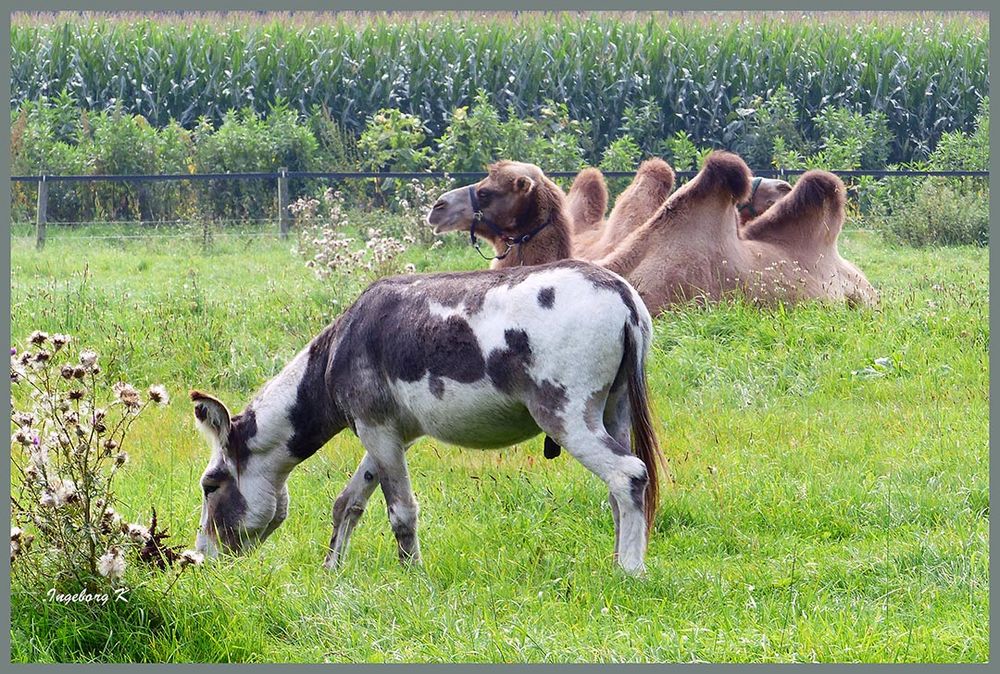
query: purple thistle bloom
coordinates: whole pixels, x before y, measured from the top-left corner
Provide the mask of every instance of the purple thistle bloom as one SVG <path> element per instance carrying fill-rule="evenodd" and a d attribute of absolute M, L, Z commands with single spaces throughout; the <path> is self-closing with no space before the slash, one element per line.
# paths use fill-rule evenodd
<path fill-rule="evenodd" d="M 10 355 L 12 356 L 16 355 L 17 351 L 16 347 L 13 347 L 13 345 L 10 349 Z"/>
<path fill-rule="evenodd" d="M 37 434 L 33 436 L 32 443 L 36 447 L 40 445 L 40 439 L 38 435 Z"/>

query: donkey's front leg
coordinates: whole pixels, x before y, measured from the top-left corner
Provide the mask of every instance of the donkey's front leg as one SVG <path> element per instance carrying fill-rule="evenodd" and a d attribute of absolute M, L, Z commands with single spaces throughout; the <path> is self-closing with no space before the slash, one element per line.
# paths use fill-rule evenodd
<path fill-rule="evenodd" d="M 334 502 L 332 511 L 333 531 L 324 565 L 328 569 L 336 568 L 343 559 L 351 534 L 361 516 L 370 497 L 379 483 L 378 469 L 374 460 L 367 452 L 346 486 Z"/>
<path fill-rule="evenodd" d="M 418 505 L 412 490 L 405 457 L 405 445 L 399 433 L 393 428 L 386 426 L 367 426 L 357 423 L 357 435 L 377 464 L 379 477 L 387 507 L 388 517 L 397 541 L 400 561 L 405 564 L 421 562 L 417 530 Z"/>

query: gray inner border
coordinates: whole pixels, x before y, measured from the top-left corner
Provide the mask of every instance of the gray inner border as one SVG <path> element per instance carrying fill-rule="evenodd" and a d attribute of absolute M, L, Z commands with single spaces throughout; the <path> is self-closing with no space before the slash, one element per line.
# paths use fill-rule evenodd
<path fill-rule="evenodd" d="M 675 0 L 669 4 L 647 0 L 634 0 L 612 3 L 593 0 L 507 0 L 503 2 L 468 0 L 461 2 L 382 0 L 346 2 L 342 0 L 287 0 L 279 4 L 274 0 L 173 0 L 169 3 L 152 0 L 136 0 L 132 3 L 109 0 L 94 0 L 80 4 L 23 0 L 4 5 L 3 27 L 0 31 L 0 51 L 8 56 L 3 60 L 0 81 L 5 101 L 10 97 L 10 15 L 11 11 L 104 10 L 153 11 L 176 10 L 319 10 L 323 11 L 346 10 L 490 10 L 494 11 L 523 10 L 571 11 L 576 10 L 689 10 L 696 11 L 741 10 L 748 11 L 781 10 L 792 12 L 827 10 L 975 10 L 990 11 L 993 3 L 986 0 L 945 7 L 930 1 L 878 0 L 874 2 L 839 2 L 834 8 L 821 0 L 799 0 L 795 3 L 758 0 L 750 6 L 730 0 Z M 244 668 L 260 671 L 315 671 L 319 667 L 341 671 L 387 672 L 399 670 L 424 672 L 455 671 L 457 667 L 504 669 L 514 672 L 540 671 L 556 667 L 578 671 L 604 671 L 610 668 L 621 671 L 681 670 L 683 664 L 639 665 L 471 665 L 437 664 L 372 665 L 358 664 L 318 665 L 200 665 L 190 664 L 128 665 L 74 664 L 54 665 L 10 665 L 10 563 L 6 557 L 0 573 L 5 591 L 0 599 L 0 650 L 0 671 L 67 671 L 71 669 L 88 672 L 174 669 L 181 672 Z M 886 670 L 893 665 L 868 664 L 862 665 L 832 664 L 827 665 L 789 664 L 782 667 L 819 669 L 825 671 L 863 671 Z M 0 201 L 0 218 L 7 224 L 10 216 L 10 160 L 0 165 L 0 179 L 7 193 Z M 928 671 L 989 668 L 989 664 L 939 665 L 908 665 L 906 671 Z M 735 667 L 761 671 L 771 670 L 769 665 L 711 665 L 699 665 L 699 670 L 718 671 Z M 10 284 L 0 289 L 7 310 L 1 317 L 5 334 L 10 335 Z M 0 145 L 9 149 L 10 106 L 3 106 L 4 121 L 0 128 Z M 990 193 L 995 192 L 1000 180 L 1000 159 L 991 153 Z M 990 519 L 990 577 L 996 577 L 997 563 L 992 553 L 996 527 Z M 9 235 L 0 240 L 8 275 L 11 267 Z M 10 461 L 2 461 L 0 471 L 5 489 L 9 489 Z M 994 347 L 990 343 L 990 392 L 993 399 Z M 1000 229 L 997 218 L 991 216 L 991 241 L 996 241 Z M 990 274 L 991 294 L 1000 279 L 1000 273 L 991 265 Z M 992 625 L 998 601 L 991 591 L 990 620 Z M 991 659 L 998 641 L 992 630 L 989 638 Z M 990 498 L 998 485 L 1000 479 L 991 473 Z M 999 133 L 995 124 L 991 133 L 991 147 L 996 146 Z M 1000 425 L 995 423 L 991 404 L 990 437 Z M 995 73 L 998 57 L 991 50 L 990 67 Z M 1 380 L 5 398 L 10 395 L 9 380 Z M 996 30 L 995 14 L 990 13 L 990 33 Z M 9 526 L 9 510 L 5 508 L 2 515 Z M 998 324 L 991 316 L 991 333 Z M 995 451 L 991 443 L 991 462 Z"/>

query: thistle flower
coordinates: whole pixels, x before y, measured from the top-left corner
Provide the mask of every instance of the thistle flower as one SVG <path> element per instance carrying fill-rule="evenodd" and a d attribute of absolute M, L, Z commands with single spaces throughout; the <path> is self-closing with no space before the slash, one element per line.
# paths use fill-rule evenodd
<path fill-rule="evenodd" d="M 203 563 L 204 559 L 202 554 L 194 550 L 186 550 L 181 553 L 179 559 L 180 567 L 193 566 L 199 566 Z"/>
<path fill-rule="evenodd" d="M 62 366 L 60 370 L 60 374 L 63 378 L 68 380 L 73 378 L 74 374 L 74 367 L 67 364 Z"/>
<path fill-rule="evenodd" d="M 115 461 L 115 468 L 120 467 L 124 465 L 128 462 L 129 457 L 126 452 L 122 451 L 116 456 Z"/>
<path fill-rule="evenodd" d="M 77 491 L 75 483 L 72 480 L 56 478 L 53 493 L 56 508 L 74 501 L 77 497 Z"/>
<path fill-rule="evenodd" d="M 86 393 L 86 389 L 76 389 L 69 391 L 68 396 L 69 399 L 74 401 L 83 399 Z"/>
<path fill-rule="evenodd" d="M 52 342 L 54 350 L 57 351 L 67 344 L 71 341 L 71 337 L 67 335 L 61 334 L 56 334 L 52 336 Z"/>
<path fill-rule="evenodd" d="M 165 387 L 161 384 L 157 384 L 149 387 L 148 392 L 148 396 L 151 401 L 165 407 L 169 402 L 169 396 Z"/>
<path fill-rule="evenodd" d="M 129 523 L 125 528 L 125 532 L 133 541 L 141 543 L 147 541 L 150 537 L 150 532 L 148 528 L 138 524 Z"/>
<path fill-rule="evenodd" d="M 108 507 L 103 511 L 100 523 L 101 531 L 107 534 L 117 529 L 120 529 L 121 523 L 121 517 L 113 508 Z"/>
<path fill-rule="evenodd" d="M 45 343 L 48 339 L 48 334 L 42 331 L 35 330 L 29 337 L 29 342 L 37 346 Z"/>
<path fill-rule="evenodd" d="M 118 546 L 113 546 L 103 555 L 98 559 L 98 571 L 100 575 L 112 579 L 117 579 L 123 576 L 125 569 L 125 560 L 123 551 Z"/>
<path fill-rule="evenodd" d="M 82 366 L 77 366 L 73 368 L 73 377 L 77 379 L 83 379 L 86 373 L 86 369 Z"/>
<path fill-rule="evenodd" d="M 119 400 L 125 407 L 131 410 L 138 409 L 141 405 L 140 394 L 132 385 L 125 382 L 119 382 L 114 385 L 112 389 Z"/>
<path fill-rule="evenodd" d="M 91 370 L 96 366 L 98 355 L 95 351 L 88 349 L 81 352 L 79 358 L 81 366 L 86 370 Z"/>

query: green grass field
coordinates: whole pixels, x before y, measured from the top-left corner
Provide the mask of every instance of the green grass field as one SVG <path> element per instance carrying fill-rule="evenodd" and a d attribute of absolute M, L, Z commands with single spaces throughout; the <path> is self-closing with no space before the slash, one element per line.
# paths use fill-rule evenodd
<path fill-rule="evenodd" d="M 842 252 L 860 265 L 883 294 L 881 307 L 871 312 L 819 306 L 764 311 L 737 304 L 679 311 L 658 318 L 650 373 L 659 435 L 673 472 L 649 549 L 645 579 L 628 579 L 612 565 L 612 520 L 603 484 L 566 454 L 544 460 L 540 439 L 498 452 L 462 450 L 425 438 L 408 458 L 421 511 L 422 570 L 401 569 L 381 497 L 376 495 L 354 535 L 344 569 L 332 574 L 320 568 L 330 533 L 330 505 L 363 454 L 356 437 L 343 433 L 290 476 L 291 516 L 252 557 L 220 560 L 184 574 L 170 590 L 166 576 L 133 591 L 129 603 L 65 606 L 48 602 L 37 588 L 12 587 L 12 658 L 17 661 L 490 661 L 985 661 L 988 657 L 988 250 L 976 248 L 913 249 L 889 246 L 875 234 L 855 231 L 841 237 Z M 19 342 L 34 329 L 66 332 L 99 352 L 109 378 L 167 385 L 174 398 L 167 410 L 152 410 L 135 426 L 128 469 L 120 483 L 123 513 L 145 521 L 152 505 L 180 543 L 192 544 L 200 510 L 199 478 L 209 450 L 195 430 L 185 391 L 194 386 L 216 393 L 236 410 L 357 293 L 357 280 L 321 284 L 282 241 L 220 236 L 209 250 L 192 241 L 60 238 L 57 231 L 41 254 L 26 237 L 12 240 L 12 339 Z M 407 256 L 421 270 L 477 268 L 484 264 L 457 236 L 437 250 L 413 249 Z"/>

